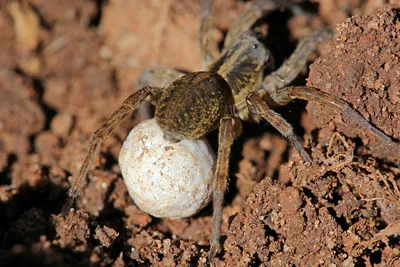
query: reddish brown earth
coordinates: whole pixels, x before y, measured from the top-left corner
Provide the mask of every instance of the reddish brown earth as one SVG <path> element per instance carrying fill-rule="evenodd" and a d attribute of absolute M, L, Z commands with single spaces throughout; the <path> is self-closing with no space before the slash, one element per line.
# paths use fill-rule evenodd
<path fill-rule="evenodd" d="M 139 210 L 130 198 L 123 182 L 117 162 L 119 150 L 128 131 L 141 120 L 138 115 L 124 122 L 112 135 L 103 146 L 73 211 L 64 218 L 59 215 L 72 177 L 76 172 L 91 134 L 135 88 L 138 76 L 146 67 L 159 65 L 191 71 L 201 69 L 201 62 L 197 40 L 199 1 L 179 0 L 133 2 L 118 0 L 101 1 L 31 0 L 16 4 L 6 1 L 0 2 L 0 48 L 0 215 L 0 261 L 2 266 L 35 265 L 41 266 L 134 265 L 187 266 L 205 265 L 211 233 L 212 210 L 209 206 L 194 217 L 176 220 L 154 218 Z M 218 266 L 385 266 L 400 266 L 400 232 L 399 147 L 386 147 L 370 133 L 361 130 L 349 120 L 333 113 L 316 104 L 308 104 L 306 113 L 304 103 L 298 102 L 279 111 L 303 134 L 304 145 L 312 154 L 314 163 L 306 167 L 292 147 L 276 132 L 265 126 L 246 123 L 244 132 L 233 147 L 230 184 L 223 216 L 222 237 L 223 249 L 219 255 Z M 299 38 L 324 25 L 336 27 L 336 35 L 333 41 L 320 46 L 321 57 L 314 55 L 307 83 L 344 99 L 374 125 L 396 140 L 400 140 L 400 15 L 395 10 L 382 7 L 390 1 L 313 0 L 296 2 L 311 15 L 282 10 L 270 14 L 259 26 L 262 32 L 269 32 L 266 40 L 279 64 L 291 54 Z M 216 35 L 220 41 L 247 2 L 217 0 L 216 5 Z M 306 84 L 307 69 L 295 83 Z M 391 1 L 394 6 L 400 6 L 399 1 Z M 215 144 L 215 134 L 209 138 Z"/>

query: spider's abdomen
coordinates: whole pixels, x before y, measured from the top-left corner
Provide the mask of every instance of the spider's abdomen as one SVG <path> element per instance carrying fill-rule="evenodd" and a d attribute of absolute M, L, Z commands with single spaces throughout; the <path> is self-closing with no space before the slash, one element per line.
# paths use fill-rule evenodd
<path fill-rule="evenodd" d="M 185 75 L 172 83 L 163 94 L 157 103 L 155 115 L 157 122 L 163 130 L 166 133 L 177 139 L 198 139 L 213 130 L 219 125 L 219 121 L 226 111 L 234 106 L 232 94 L 228 83 L 218 74 L 214 72 L 197 72 Z"/>

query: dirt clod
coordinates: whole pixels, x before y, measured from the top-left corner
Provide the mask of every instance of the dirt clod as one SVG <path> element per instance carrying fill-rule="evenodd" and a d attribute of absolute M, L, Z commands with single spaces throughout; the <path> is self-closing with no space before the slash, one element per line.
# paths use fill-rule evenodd
<path fill-rule="evenodd" d="M 95 239 L 98 239 L 102 245 L 106 247 L 110 247 L 114 242 L 116 238 L 117 238 L 119 234 L 113 229 L 106 226 L 100 227 L 101 226 L 97 226 L 95 231 L 96 235 L 95 234 Z"/>
<path fill-rule="evenodd" d="M 400 88 L 399 76 L 400 70 L 400 37 L 399 32 L 400 22 L 397 11 L 393 9 L 385 9 L 364 17 L 356 16 L 348 19 L 338 26 L 335 38 L 331 45 L 331 50 L 329 54 L 318 59 L 310 66 L 310 73 L 308 81 L 308 85 L 315 87 L 346 100 L 355 109 L 376 127 L 395 139 L 400 139 L 400 119 L 398 115 L 400 111 L 400 100 L 399 96 Z M 400 157 L 400 145 L 387 146 L 370 132 L 362 131 L 348 118 L 342 118 L 341 114 L 332 116 L 330 110 L 314 104 L 308 104 L 308 110 L 319 127 L 329 125 L 328 121 L 333 121 L 335 129 L 349 137 L 360 136 L 364 144 L 367 144 L 375 155 L 396 159 Z"/>
<path fill-rule="evenodd" d="M 54 216 L 53 221 L 58 238 L 56 242 L 63 248 L 69 246 L 74 248 L 79 251 L 86 250 L 87 238 L 89 237 L 90 231 L 88 223 L 89 223 L 89 218 L 88 214 L 82 211 L 78 210 L 78 211 L 69 212 L 67 216 L 64 218 L 60 215 Z"/>

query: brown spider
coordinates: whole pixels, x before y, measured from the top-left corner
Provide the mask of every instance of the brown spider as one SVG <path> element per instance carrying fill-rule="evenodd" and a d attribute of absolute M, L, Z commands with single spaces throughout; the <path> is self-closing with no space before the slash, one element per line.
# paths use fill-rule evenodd
<path fill-rule="evenodd" d="M 213 221 L 212 236 L 209 259 L 212 263 L 219 245 L 224 194 L 227 182 L 229 157 L 233 140 L 241 134 L 241 120 L 254 119 L 258 122 L 262 117 L 271 124 L 282 134 L 291 141 L 305 162 L 313 162 L 294 132 L 292 126 L 270 108 L 264 99 L 265 95 L 280 105 L 285 105 L 295 98 L 310 101 L 317 101 L 333 111 L 341 113 L 356 122 L 363 128 L 373 133 L 389 145 L 393 140 L 374 127 L 344 101 L 312 87 L 298 86 L 288 86 L 305 65 L 308 55 L 314 51 L 317 44 L 330 38 L 331 34 L 328 29 L 317 31 L 300 41 L 294 53 L 281 67 L 267 76 L 263 77 L 264 70 L 271 59 L 270 53 L 249 30 L 254 23 L 264 15 L 277 7 L 273 1 L 263 0 L 256 0 L 242 13 L 227 35 L 220 55 L 213 39 L 212 0 L 203 0 L 201 5 L 200 44 L 204 64 L 208 70 L 186 74 L 178 71 L 160 68 L 150 69 L 143 73 L 139 81 L 143 88 L 129 96 L 123 103 L 100 128 L 96 130 L 92 136 L 77 176 L 69 192 L 69 199 L 62 210 L 65 215 L 73 201 L 77 196 L 95 155 L 101 145 L 114 128 L 143 102 L 148 101 L 155 106 L 155 118 L 165 135 L 173 140 L 198 139 L 219 128 L 219 141 L 218 156 L 213 183 Z"/>

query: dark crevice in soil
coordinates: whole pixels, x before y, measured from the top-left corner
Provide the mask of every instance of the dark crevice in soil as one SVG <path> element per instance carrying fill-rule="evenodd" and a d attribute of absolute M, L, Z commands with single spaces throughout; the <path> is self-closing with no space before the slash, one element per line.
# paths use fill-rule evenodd
<path fill-rule="evenodd" d="M 386 228 L 389 224 L 385 221 L 380 219 L 377 219 L 376 222 L 377 222 L 376 225 L 376 229 L 378 230 L 382 230 Z"/>
<path fill-rule="evenodd" d="M 379 250 L 375 250 L 377 251 L 374 251 L 370 254 L 369 259 L 371 264 L 373 265 L 377 264 L 378 266 L 382 261 L 382 252 Z"/>
<path fill-rule="evenodd" d="M 318 197 L 314 194 L 312 190 L 306 187 L 301 187 L 301 189 L 304 194 L 307 198 L 311 199 L 312 204 L 316 205 L 317 203 L 318 205 Z"/>
<path fill-rule="evenodd" d="M 1 173 L 0 171 L 0 185 L 10 185 L 11 183 L 11 174 L 13 164 L 17 161 L 17 156 L 14 154 L 9 154 L 7 158 L 7 161 L 6 165 L 7 165 Z"/>
<path fill-rule="evenodd" d="M 38 103 L 42 108 L 44 112 L 46 118 L 45 122 L 45 126 L 44 130 L 46 130 L 50 129 L 50 125 L 51 121 L 56 114 L 58 114 L 56 110 L 50 107 L 43 101 L 43 97 L 45 89 L 42 80 L 34 78 L 32 80 L 32 85 L 38 95 Z M 61 98 L 60 101 L 62 101 Z"/>
<path fill-rule="evenodd" d="M 49 31 L 51 31 L 53 27 L 53 25 L 52 25 L 48 22 L 47 22 L 45 18 L 40 11 L 40 9 L 33 5 L 31 5 L 31 7 L 35 12 L 39 18 L 40 22 L 40 26 L 45 29 Z"/>
<path fill-rule="evenodd" d="M 390 236 L 389 239 L 389 245 L 393 247 L 400 248 L 400 232 L 399 234 Z"/>
<path fill-rule="evenodd" d="M 50 107 L 43 101 L 43 97 L 45 90 L 45 88 L 41 79 L 33 77 L 28 76 L 26 73 L 19 68 L 15 68 L 14 70 L 17 74 L 30 81 L 37 95 L 37 102 L 40 106 L 44 112 L 45 118 L 45 126 L 43 130 L 49 130 L 50 128 L 50 124 L 53 117 L 57 114 L 56 110 Z M 33 140 L 34 136 L 31 136 L 32 141 L 33 143 Z M 33 144 L 32 147 L 34 147 Z"/>
<path fill-rule="evenodd" d="M 254 259 L 251 263 L 252 266 L 262 266 L 262 262 L 263 263 L 260 259 L 258 253 L 255 253 L 254 255 Z"/>
<path fill-rule="evenodd" d="M 330 201 L 328 202 L 336 206 L 337 204 L 338 206 L 339 202 L 343 200 L 342 196 L 341 196 L 339 191 L 341 187 L 341 184 L 337 181 L 338 184 L 336 188 L 333 188 L 333 189 L 330 194 L 330 197 L 326 200 Z"/>
<path fill-rule="evenodd" d="M 336 223 L 340 226 L 343 231 L 347 231 L 350 227 L 350 226 L 346 220 L 346 218 L 342 216 L 337 216 L 336 212 L 332 207 L 328 207 L 329 214 L 335 219 Z"/>
<path fill-rule="evenodd" d="M 114 165 L 118 164 L 118 159 L 117 159 L 108 151 L 104 152 L 106 153 L 101 153 L 101 157 L 106 160 L 104 164 L 102 164 L 101 168 L 105 170 L 111 170 Z"/>
<path fill-rule="evenodd" d="M 312 146 L 314 146 L 318 144 L 318 141 L 319 129 L 316 129 L 312 130 L 310 134 L 311 136 L 311 140 Z"/>
<path fill-rule="evenodd" d="M 89 28 L 95 28 L 99 26 L 103 15 L 103 8 L 108 2 L 108 0 L 94 0 L 96 3 L 96 7 L 97 11 L 95 15 L 90 19 L 89 24 Z"/>
<path fill-rule="evenodd" d="M 265 232 L 266 230 L 266 237 L 270 236 L 272 237 L 276 240 L 280 239 L 279 238 L 279 236 L 277 232 L 269 226 L 266 224 L 264 227 Z"/>

